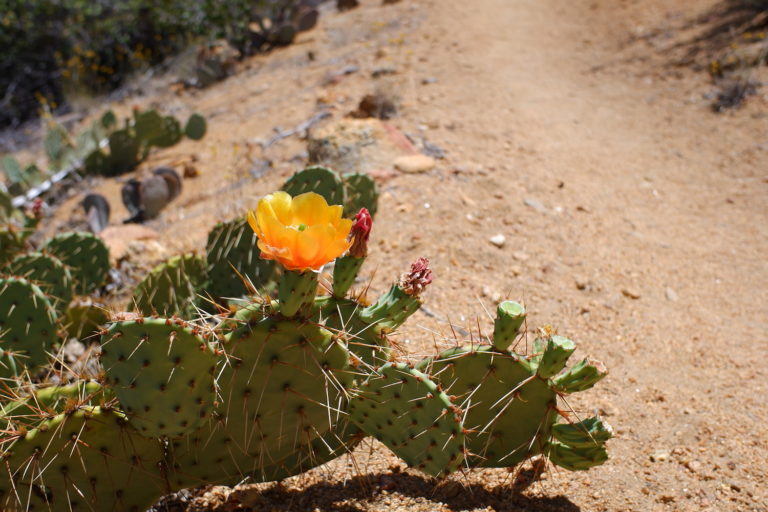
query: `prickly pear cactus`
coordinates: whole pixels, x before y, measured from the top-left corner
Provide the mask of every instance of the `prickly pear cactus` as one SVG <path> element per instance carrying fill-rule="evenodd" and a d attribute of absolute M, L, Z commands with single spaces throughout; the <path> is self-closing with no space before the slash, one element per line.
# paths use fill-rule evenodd
<path fill-rule="evenodd" d="M 6 512 L 20 512 L 29 510 L 74 511 L 82 510 L 105 511 L 115 510 L 143 512 L 161 495 L 168 491 L 166 476 L 163 472 L 163 446 L 158 440 L 141 436 L 129 426 L 126 418 L 119 412 L 106 408 L 83 406 L 39 423 L 38 427 L 27 431 L 23 430 L 4 439 L 3 464 L 5 475 L 0 481 L 0 503 Z"/>
<path fill-rule="evenodd" d="M 320 166 L 312 166 L 296 173 L 286 181 L 282 188 L 286 192 L 295 197 L 296 196 L 306 192 L 314 192 L 323 196 L 329 205 L 345 205 L 345 191 L 343 182 L 337 173 L 328 168 Z"/>
<path fill-rule="evenodd" d="M 107 380 L 132 424 L 142 435 L 157 437 L 178 435 L 191 432 L 207 422 L 213 408 L 216 392 L 214 381 L 217 359 L 212 346 L 205 340 L 197 329 L 178 319 L 147 318 L 136 321 L 118 322 L 111 325 L 102 337 L 101 361 Z"/>
<path fill-rule="evenodd" d="M 174 257 L 152 269 L 137 286 L 133 293 L 132 308 L 147 316 L 157 314 L 164 316 L 178 315 L 187 318 L 193 317 L 197 312 L 196 306 L 201 300 L 198 295 L 207 281 L 206 264 L 203 258 L 194 254 L 188 254 Z"/>
<path fill-rule="evenodd" d="M 81 232 L 70 232 L 55 236 L 45 245 L 44 249 L 55 256 L 68 266 L 75 283 L 74 291 L 78 294 L 87 294 L 95 290 L 105 283 L 110 269 L 109 252 L 105 244 L 97 237 L 89 233 Z"/>
<path fill-rule="evenodd" d="M 403 363 L 388 363 L 371 375 L 354 394 L 349 403 L 350 417 L 363 431 L 382 442 L 409 465 L 435 477 L 445 476 L 459 468 L 464 458 L 464 436 L 462 424 L 462 412 L 429 376 Z"/>
<path fill-rule="evenodd" d="M 57 341 L 57 316 L 46 295 L 36 286 L 23 278 L 11 277 L 0 277 L 0 351 L 0 377 L 11 377 L 20 375 L 27 366 L 32 371 L 48 362 L 49 354 Z"/>
<path fill-rule="evenodd" d="M 206 257 L 207 257 L 209 283 L 207 289 L 214 297 L 226 298 L 243 296 L 249 294 L 249 288 L 242 280 L 247 279 L 257 290 L 265 285 L 273 277 L 275 270 L 275 266 L 273 262 L 260 259 L 257 244 L 257 238 L 245 219 L 237 219 L 232 221 L 218 224 L 212 229 L 208 236 Z"/>
<path fill-rule="evenodd" d="M 47 295 L 52 305 L 59 315 L 63 313 L 72 298 L 73 281 L 68 268 L 57 258 L 50 254 L 35 252 L 17 256 L 8 267 L 10 273 L 27 279 L 36 283 Z"/>

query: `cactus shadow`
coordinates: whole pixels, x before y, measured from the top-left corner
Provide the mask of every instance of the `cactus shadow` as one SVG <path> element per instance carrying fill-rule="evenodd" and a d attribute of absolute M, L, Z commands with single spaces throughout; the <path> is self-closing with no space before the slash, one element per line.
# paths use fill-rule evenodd
<path fill-rule="evenodd" d="M 438 484 L 433 480 L 420 475 L 404 472 L 400 473 L 383 473 L 358 476 L 344 482 L 334 483 L 320 481 L 299 489 L 286 487 L 278 484 L 265 488 L 243 488 L 231 496 L 248 510 L 265 510 L 285 512 L 312 512 L 318 510 L 326 512 L 364 512 L 370 509 L 368 503 L 379 501 L 383 493 L 425 499 L 435 503 L 435 509 L 445 506 L 456 512 L 487 508 L 499 512 L 539 511 L 544 512 L 580 512 L 580 508 L 564 496 L 530 496 L 516 491 L 511 485 L 488 487 L 481 484 L 462 483 L 458 480 Z"/>

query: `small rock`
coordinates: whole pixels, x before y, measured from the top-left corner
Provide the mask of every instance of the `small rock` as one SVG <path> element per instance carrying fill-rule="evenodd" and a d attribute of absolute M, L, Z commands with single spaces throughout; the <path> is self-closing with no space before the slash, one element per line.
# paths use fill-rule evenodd
<path fill-rule="evenodd" d="M 524 199 L 524 204 L 529 207 L 541 213 L 547 213 L 548 209 L 544 205 L 544 204 L 539 201 L 535 199 L 529 198 Z"/>
<path fill-rule="evenodd" d="M 506 237 L 502 234 L 498 234 L 493 236 L 489 239 L 489 240 L 492 244 L 500 248 L 504 246 L 506 241 Z"/>
<path fill-rule="evenodd" d="M 668 460 L 668 459 L 670 455 L 668 451 L 657 451 L 652 454 L 651 453 L 650 460 L 653 462 L 662 462 Z"/>
<path fill-rule="evenodd" d="M 371 74 L 372 78 L 377 78 L 383 76 L 389 75 L 393 75 L 397 73 L 397 70 L 393 67 L 380 67 L 373 70 Z"/>
<path fill-rule="evenodd" d="M 624 296 L 629 298 L 635 300 L 639 299 L 641 297 L 640 293 L 633 289 L 625 288 L 621 290 L 621 292 Z"/>
<path fill-rule="evenodd" d="M 406 173 L 422 173 L 431 170 L 435 165 L 435 159 L 429 156 L 421 154 L 417 154 L 413 155 L 407 155 L 399 157 L 393 161 L 396 169 Z"/>
<path fill-rule="evenodd" d="M 497 304 L 501 302 L 502 296 L 499 292 L 485 285 L 482 290 L 482 295 L 487 298 L 491 300 L 493 303 Z"/>
<path fill-rule="evenodd" d="M 666 287 L 665 292 L 665 296 L 669 301 L 676 302 L 679 300 L 678 294 L 675 291 L 675 290 L 670 287 Z"/>
<path fill-rule="evenodd" d="M 339 11 L 343 11 L 355 8 L 359 6 L 359 0 L 337 0 L 337 8 Z"/>
<path fill-rule="evenodd" d="M 589 284 L 588 280 L 586 279 L 582 276 L 575 276 L 574 279 L 575 285 L 578 290 L 585 290 L 588 288 Z"/>
<path fill-rule="evenodd" d="M 529 255 L 527 253 L 520 251 L 514 251 L 512 255 L 514 259 L 518 260 L 519 261 L 525 261 L 529 259 Z"/>
<path fill-rule="evenodd" d="M 422 79 L 421 82 L 423 85 L 427 85 L 438 82 L 437 81 L 437 78 L 433 77 L 426 77 Z"/>

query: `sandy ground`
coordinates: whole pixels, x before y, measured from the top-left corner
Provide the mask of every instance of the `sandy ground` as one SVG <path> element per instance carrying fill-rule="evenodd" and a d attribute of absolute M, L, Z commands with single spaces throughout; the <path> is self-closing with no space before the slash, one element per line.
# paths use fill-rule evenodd
<path fill-rule="evenodd" d="M 434 170 L 420 175 L 398 175 L 385 183 L 373 234 L 374 246 L 365 271 L 380 292 L 418 256 L 430 257 L 437 278 L 425 298 L 428 309 L 474 331 L 488 331 L 492 321 L 485 312 L 499 296 L 526 302 L 531 327 L 550 324 L 579 343 L 579 352 L 605 361 L 611 376 L 569 405 L 582 413 L 600 412 L 616 429 L 608 464 L 579 474 L 553 468 L 521 494 L 513 492 L 507 470 L 468 472 L 440 486 L 403 467 L 382 445 L 365 446 L 353 456 L 284 483 L 245 487 L 228 496 L 221 488 L 206 497 L 217 510 L 297 510 L 357 511 L 407 509 L 414 511 L 557 510 L 768 510 L 768 495 L 763 480 L 768 468 L 765 401 L 768 346 L 768 99 L 763 91 L 739 111 L 716 116 L 701 94 L 711 89 L 706 74 L 671 65 L 664 49 L 684 38 L 676 29 L 705 11 L 712 1 L 520 0 L 408 0 L 386 7 L 376 0 L 347 13 L 325 12 L 317 29 L 301 35 L 296 45 L 249 60 L 236 76 L 203 91 L 174 94 L 162 88 L 122 104 L 158 105 L 183 117 L 195 109 L 207 115 L 211 133 L 200 143 L 186 142 L 153 156 L 150 165 L 195 157 L 202 176 L 186 182 L 182 197 L 149 226 L 160 231 L 162 250 L 148 260 L 184 250 L 202 250 L 212 222 L 235 217 L 305 163 L 305 143 L 289 136 L 263 152 L 255 142 L 312 117 L 319 98 L 330 99 L 336 119 L 351 111 L 362 94 L 384 89 L 399 99 L 399 116 L 392 121 L 405 133 L 438 145 L 447 153 Z M 450 328 L 437 318 L 418 313 L 398 337 L 411 355 L 434 353 L 434 343 L 455 344 Z M 120 184 L 112 180 L 94 187 L 112 199 L 114 223 L 126 217 L 118 198 Z M 274 165 L 257 180 L 249 172 L 263 158 Z M 359 70 L 328 84 L 329 75 L 353 64 Z M 75 196 L 55 216 L 59 221 L 77 208 Z M 502 249 L 488 242 L 497 233 L 507 237 Z M 388 67 L 395 73 L 374 80 L 371 72 Z"/>

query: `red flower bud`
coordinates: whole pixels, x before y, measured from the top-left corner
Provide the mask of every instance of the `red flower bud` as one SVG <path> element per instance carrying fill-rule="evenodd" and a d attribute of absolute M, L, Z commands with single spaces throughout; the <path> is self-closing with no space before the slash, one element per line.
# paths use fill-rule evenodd
<path fill-rule="evenodd" d="M 411 264 L 411 268 L 410 273 L 404 275 L 401 279 L 400 286 L 406 294 L 416 297 L 431 283 L 433 278 L 432 271 L 429 267 L 429 259 L 421 257 Z"/>
<path fill-rule="evenodd" d="M 349 239 L 353 239 L 352 244 L 349 250 L 349 254 L 356 258 L 363 258 L 367 256 L 369 235 L 372 227 L 372 217 L 366 208 L 361 208 L 355 217 L 355 221 L 350 230 Z"/>

